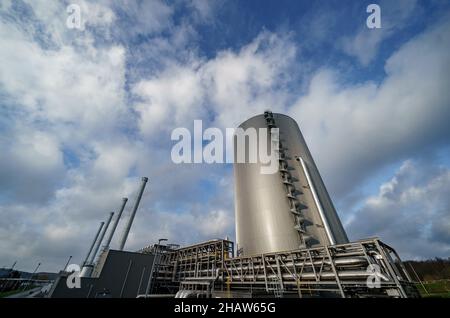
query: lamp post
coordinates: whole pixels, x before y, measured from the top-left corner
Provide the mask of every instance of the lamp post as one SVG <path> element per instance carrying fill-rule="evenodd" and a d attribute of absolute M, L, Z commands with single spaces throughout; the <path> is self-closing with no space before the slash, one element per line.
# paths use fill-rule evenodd
<path fill-rule="evenodd" d="M 155 263 L 158 262 L 159 262 L 159 248 L 161 244 L 162 241 L 167 241 L 169 240 L 164 238 L 158 240 L 158 244 L 156 245 L 154 258 L 151 269 L 145 293 L 145 297 L 147 298 L 149 292 L 153 289 L 152 282 L 153 274 L 155 267 Z"/>
<path fill-rule="evenodd" d="M 69 256 L 69 257 L 66 264 L 65 265 L 63 269 L 63 271 L 66 271 L 67 267 L 68 266 L 70 261 L 72 258 L 72 256 Z"/>
<path fill-rule="evenodd" d="M 33 272 L 30 279 L 27 280 L 27 282 L 24 287 L 22 291 L 26 291 L 25 290 L 30 281 L 34 279 L 33 278 L 39 267 L 40 267 L 41 263 L 39 262 L 37 266 Z"/>
<path fill-rule="evenodd" d="M 168 241 L 168 239 L 162 238 L 164 239 L 159 239 L 158 241 L 158 245 L 160 245 L 162 241 Z"/>

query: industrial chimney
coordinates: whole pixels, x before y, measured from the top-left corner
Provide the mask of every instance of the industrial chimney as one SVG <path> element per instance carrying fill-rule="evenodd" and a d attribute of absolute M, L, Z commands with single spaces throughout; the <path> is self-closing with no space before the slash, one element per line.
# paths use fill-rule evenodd
<path fill-rule="evenodd" d="M 92 271 L 93 266 L 88 262 L 93 249 L 95 244 L 98 240 L 100 233 L 104 225 L 104 222 L 101 222 L 99 227 L 89 249 L 88 253 L 84 261 L 83 261 L 81 273 L 80 277 L 89 277 Z"/>
<path fill-rule="evenodd" d="M 142 180 L 140 188 L 137 195 L 136 200 L 134 205 L 129 219 L 125 227 L 124 232 L 121 239 L 120 246 L 119 250 L 123 250 L 130 230 L 137 210 L 138 208 L 148 179 L 147 177 L 142 177 L 141 181 Z"/>
<path fill-rule="evenodd" d="M 107 238 L 104 246 L 103 247 L 103 251 L 104 251 L 108 250 L 113 237 L 116 229 L 126 205 L 128 198 L 124 197 L 122 200 L 122 202 L 121 207 L 117 216 L 113 224 L 113 226 Z"/>

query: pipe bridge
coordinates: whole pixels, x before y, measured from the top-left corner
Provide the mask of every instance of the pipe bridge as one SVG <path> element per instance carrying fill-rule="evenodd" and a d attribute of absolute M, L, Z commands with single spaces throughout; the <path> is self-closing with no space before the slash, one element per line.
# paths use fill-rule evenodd
<path fill-rule="evenodd" d="M 419 296 L 414 284 L 395 250 L 377 238 L 373 238 L 349 243 L 238 257 L 234 257 L 234 243 L 227 240 L 214 240 L 173 250 L 167 250 L 162 253 L 154 273 L 155 293 L 177 293 L 181 297 L 262 297 L 266 296 L 287 297 L 394 297 L 404 298 Z M 142 249 L 142 253 L 150 253 L 149 249 Z"/>

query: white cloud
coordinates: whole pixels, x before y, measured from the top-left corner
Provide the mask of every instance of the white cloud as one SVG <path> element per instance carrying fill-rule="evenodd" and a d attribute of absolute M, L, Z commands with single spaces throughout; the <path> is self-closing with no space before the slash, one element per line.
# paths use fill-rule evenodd
<path fill-rule="evenodd" d="M 58 142 L 55 137 L 47 133 L 36 131 L 30 129 L 24 128 L 11 135 L 0 138 L 0 189 L 2 196 L 8 199 L 26 202 L 41 201 L 46 201 L 51 193 L 59 185 L 65 169 L 63 161 L 63 155 Z"/>
<path fill-rule="evenodd" d="M 125 111 L 123 98 L 124 94 L 125 71 L 124 64 L 124 49 L 119 46 L 114 46 L 98 49 L 89 44 L 80 51 L 69 45 L 60 42 L 60 48 L 56 50 L 47 50 L 43 48 L 36 42 L 30 42 L 25 35 L 8 24 L 2 23 L 0 27 L 0 34 L 3 44 L 0 50 L 0 59 L 9 62 L 2 65 L 0 72 L 0 83 L 5 94 L 10 95 L 13 102 L 26 111 L 30 121 L 43 120 L 52 125 L 66 124 L 70 123 L 82 129 L 74 132 L 84 135 L 113 126 L 117 122 L 117 118 Z M 70 139 L 74 138 L 73 134 Z"/>
<path fill-rule="evenodd" d="M 331 192 L 338 197 L 342 197 L 358 187 L 363 180 L 385 165 L 402 159 L 419 155 L 448 141 L 450 132 L 447 120 L 450 116 L 450 94 L 446 86 L 450 79 L 450 58 L 447 53 L 450 49 L 449 22 L 441 22 L 408 42 L 404 45 L 387 60 L 385 68 L 388 76 L 380 83 L 367 82 L 352 84 L 347 84 L 340 80 L 336 71 L 329 69 L 322 69 L 313 76 L 307 94 L 301 97 L 290 110 L 293 117 L 297 119 L 319 167 Z"/>
<path fill-rule="evenodd" d="M 361 23 L 360 27 L 354 36 L 345 36 L 342 40 L 340 44 L 344 52 L 351 56 L 356 57 L 363 66 L 367 66 L 377 55 L 382 42 L 390 37 L 398 31 L 409 25 L 411 21 L 421 13 L 421 9 L 416 0 L 399 0 L 395 1 L 381 1 L 379 5 L 381 9 L 381 29 L 368 29 L 365 22 Z M 365 12 L 361 12 L 361 16 L 365 14 Z M 365 16 L 368 17 L 369 13 Z"/>
<path fill-rule="evenodd" d="M 143 100 L 135 106 L 140 115 L 140 127 L 141 131 L 145 136 L 149 137 L 156 132 L 163 130 L 168 131 L 187 123 L 200 116 L 203 96 L 204 92 L 200 82 L 201 79 L 195 70 L 188 67 L 173 67 L 154 79 L 142 81 L 135 85 L 133 92 Z"/>
<path fill-rule="evenodd" d="M 98 221 L 104 218 L 109 210 L 116 209 L 122 196 L 132 194 L 136 181 L 126 179 L 138 160 L 137 142 L 130 142 L 122 130 L 126 128 L 132 129 L 133 116 L 125 104 L 125 51 L 122 46 L 115 44 L 98 45 L 89 27 L 106 28 L 112 23 L 110 12 L 97 4 L 79 2 L 84 10 L 89 12 L 85 31 L 71 30 L 65 26 L 66 13 L 64 4 L 39 1 L 33 1 L 27 6 L 17 2 L 10 7 L 2 7 L 1 15 L 26 17 L 30 20 L 17 20 L 5 19 L 0 22 L 0 60 L 5 61 L 0 68 L 0 92 L 5 98 L 0 105 L 7 124 L 0 139 L 0 184 L 1 196 L 0 213 L 2 220 L 0 228 L 1 252 L 0 258 L 10 260 L 17 259 L 24 267 L 38 259 L 45 261 L 47 268 L 54 270 L 58 268 L 61 259 L 66 257 L 69 249 L 74 256 L 84 252 L 83 247 L 87 245 Z M 42 34 L 48 34 L 51 42 L 42 42 Z M 11 10 L 22 10 L 23 14 L 19 15 Z"/>
<path fill-rule="evenodd" d="M 209 212 L 206 216 L 202 216 L 197 218 L 196 222 L 197 226 L 196 226 L 202 235 L 206 237 L 224 237 L 220 235 L 224 234 L 224 230 L 229 230 L 234 224 L 233 220 L 230 215 L 229 211 L 219 210 L 214 210 Z"/>
<path fill-rule="evenodd" d="M 133 91 L 141 100 L 135 106 L 140 115 L 140 129 L 145 136 L 149 137 L 157 130 L 166 129 L 170 131 L 176 127 L 185 126 L 194 119 L 199 118 L 208 120 L 207 115 L 212 115 L 204 109 L 211 111 L 214 118 L 212 124 L 221 127 L 234 127 L 240 123 L 242 119 L 270 108 L 274 110 L 283 108 L 283 104 L 286 100 L 286 84 L 289 78 L 288 67 L 292 67 L 296 53 L 296 46 L 287 38 L 268 32 L 262 32 L 258 37 L 237 52 L 227 51 L 219 52 L 215 58 L 207 61 L 198 59 L 183 67 L 173 65 L 160 74 L 150 79 L 140 81 L 134 86 Z"/>
<path fill-rule="evenodd" d="M 146 36 L 160 33 L 173 27 L 172 15 L 174 14 L 174 8 L 163 1 L 157 0 L 147 1 L 137 0 L 139 1 L 127 0 L 120 3 L 111 3 L 111 6 L 119 13 L 118 24 L 114 33 L 123 39 L 129 39 L 138 36 Z"/>
<path fill-rule="evenodd" d="M 127 242 L 127 248 L 136 249 L 155 243 L 161 238 L 167 238 L 170 243 L 175 243 L 183 245 L 187 245 L 217 238 L 231 237 L 234 233 L 234 221 L 232 216 L 229 211 L 219 210 L 215 210 L 210 207 L 203 205 L 198 205 L 192 210 L 181 213 L 154 211 L 147 211 L 144 209 L 140 211 L 139 222 L 134 223 L 134 228 Z"/>
<path fill-rule="evenodd" d="M 219 6 L 221 6 L 223 2 L 222 0 L 211 1 L 205 0 L 191 0 L 187 3 L 193 10 L 193 19 L 198 23 L 214 23 L 214 18 Z"/>
<path fill-rule="evenodd" d="M 135 127 L 134 114 L 125 106 L 125 60 L 124 49 L 118 45 L 97 47 L 92 41 L 81 41 L 84 51 L 62 41 L 57 50 L 48 50 L 29 40 L 21 31 L 11 32 L 10 25 L 3 24 L 1 29 L 9 45 L 0 50 L 0 55 L 11 62 L 1 72 L 2 93 L 10 95 L 12 113 L 20 110 L 23 116 L 14 118 L 18 131 L 11 132 L 11 140 L 1 140 L 0 147 L 11 147 L 11 156 L 6 158 L 16 166 L 3 165 L 2 168 L 12 171 L 22 171 L 31 183 L 32 193 L 37 194 L 37 185 L 45 191 L 42 197 L 28 205 L 23 204 L 23 200 L 2 202 L 0 213 L 3 218 L 10 217 L 15 223 L 4 223 L 0 229 L 0 238 L 5 243 L 1 259 L 18 259 L 21 264 L 32 262 L 36 258 L 45 258 L 46 268 L 57 269 L 58 261 L 67 256 L 67 249 L 78 259 L 88 245 L 99 221 L 104 219 L 108 211 L 117 210 L 121 196 L 130 196 L 130 203 L 138 185 L 137 178 L 127 176 L 136 168 L 139 174 L 151 176 L 151 191 L 162 193 L 161 197 L 172 202 L 174 197 L 196 201 L 192 193 L 199 190 L 196 182 L 200 172 L 207 178 L 207 168 L 177 169 L 167 162 L 170 157 L 159 149 L 141 141 L 139 136 L 133 140 L 122 129 Z M 160 95 L 161 103 L 174 102 L 171 118 L 176 111 L 182 116 L 179 103 L 188 102 L 184 111 L 188 114 L 196 99 L 188 100 L 193 88 L 191 81 L 197 74 L 187 68 L 181 68 L 176 75 L 183 74 L 180 80 L 174 83 L 161 81 L 161 85 L 151 92 L 157 93 L 158 89 L 165 88 L 166 96 Z M 199 232 L 216 233 L 230 222 L 223 219 L 223 211 L 219 210 L 208 219 L 219 218 L 215 231 L 204 225 Z M 63 166 L 63 148 L 68 148 L 79 162 L 72 168 Z M 148 218 L 143 234 L 137 242 L 149 244 L 148 224 L 155 224 Z M 32 221 L 26 222 L 17 227 L 13 236 L 8 234 L 12 229 L 11 224 L 20 224 L 20 220 L 29 220 L 33 216 Z M 171 230 L 176 241 L 182 223 L 174 223 L 177 227 Z M 130 238 L 129 246 L 139 248 L 132 241 L 139 229 L 137 225 Z M 49 139 L 33 137 L 40 128 Z M 41 181 L 58 180 L 58 187 L 49 186 Z M 198 213 L 196 227 L 204 223 L 203 213 Z M 30 178 L 30 169 L 40 174 L 40 179 Z M 24 183 L 21 179 L 16 188 L 24 189 Z M 23 133 L 24 147 L 18 137 Z M 147 206 L 153 206 L 153 201 L 146 201 Z M 177 214 L 170 214 L 170 218 L 177 219 Z M 185 184 L 195 183 L 187 190 Z M 24 124 L 29 124 L 28 131 L 23 128 Z M 183 117 L 174 117 L 179 123 Z M 23 167 L 18 165 L 23 157 Z M 157 199 L 154 204 L 160 204 L 161 200 Z M 26 155 L 17 156 L 26 150 Z M 9 189 L 11 185 L 1 184 Z M 41 161 L 42 166 L 35 167 Z"/>
<path fill-rule="evenodd" d="M 344 52 L 351 56 L 357 57 L 359 61 L 363 66 L 367 66 L 376 56 L 378 53 L 379 47 L 381 43 L 387 36 L 385 30 L 381 29 L 373 29 L 375 30 L 364 29 L 356 34 L 353 38 L 346 37 L 342 41 L 342 45 Z"/>
<path fill-rule="evenodd" d="M 295 64 L 297 46 L 287 37 L 282 37 L 278 34 L 263 32 L 249 44 L 243 47 L 237 54 L 229 51 L 223 52 L 205 66 L 205 75 L 209 84 L 208 90 L 216 116 L 215 123 L 221 127 L 235 127 L 243 121 L 243 119 L 262 112 L 266 109 L 282 110 L 285 106 L 287 91 L 285 86 L 290 77 L 290 72 Z"/>

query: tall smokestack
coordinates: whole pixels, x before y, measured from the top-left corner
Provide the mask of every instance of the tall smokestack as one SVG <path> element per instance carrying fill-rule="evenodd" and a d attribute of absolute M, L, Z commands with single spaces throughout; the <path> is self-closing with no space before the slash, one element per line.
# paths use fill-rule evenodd
<path fill-rule="evenodd" d="M 95 257 L 96 256 L 102 241 L 109 225 L 114 214 L 114 212 L 111 212 L 106 223 L 104 228 L 103 229 L 98 241 L 97 242 L 94 251 L 93 255 L 92 253 L 90 259 L 89 264 L 93 264 Z"/>
<path fill-rule="evenodd" d="M 104 222 L 101 222 L 97 232 L 95 236 L 94 240 L 93 240 L 87 255 L 86 256 L 85 260 L 83 262 L 83 266 L 87 264 L 89 257 L 95 244 L 104 225 Z"/>
<path fill-rule="evenodd" d="M 84 260 L 82 268 L 80 275 L 82 277 L 90 277 L 93 267 L 88 261 L 89 257 L 91 254 L 95 244 L 99 237 L 101 231 L 104 226 L 105 222 L 101 222 L 99 228 L 93 241 L 90 248 L 85 260 Z"/>
<path fill-rule="evenodd" d="M 140 203 L 140 201 L 148 179 L 147 177 L 142 177 L 142 181 L 141 186 L 136 199 L 133 209 L 123 234 L 120 245 L 120 250 L 123 250 L 132 224 L 137 210 Z"/>
<path fill-rule="evenodd" d="M 124 210 L 126 204 L 128 200 L 126 197 L 122 199 L 122 204 L 118 214 L 114 222 L 110 232 L 107 238 L 104 246 L 103 249 L 105 251 L 108 249 L 111 242 L 116 229 L 122 214 Z"/>

